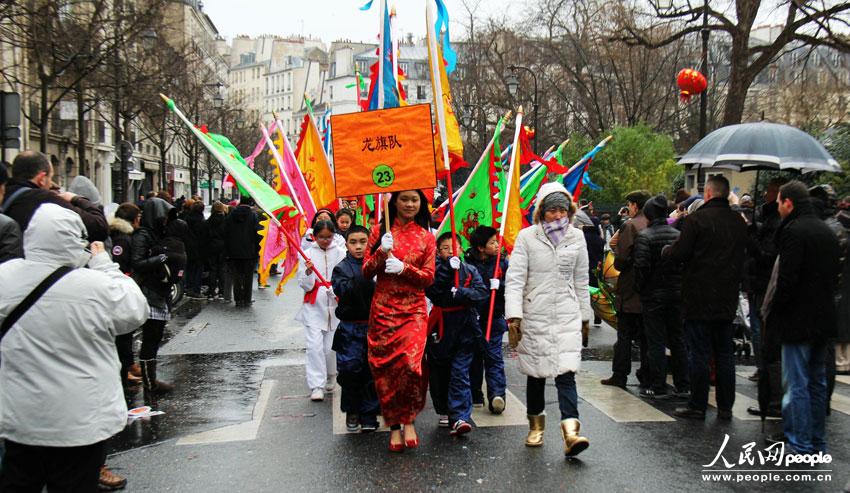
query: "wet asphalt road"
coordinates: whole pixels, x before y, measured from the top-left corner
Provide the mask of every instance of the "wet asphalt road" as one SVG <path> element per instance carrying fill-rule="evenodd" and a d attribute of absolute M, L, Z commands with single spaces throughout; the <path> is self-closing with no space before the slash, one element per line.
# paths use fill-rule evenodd
<path fill-rule="evenodd" d="M 333 398 L 317 403 L 308 401 L 304 370 L 303 334 L 294 319 L 301 293 L 292 282 L 277 299 L 271 290 L 254 291 L 256 303 L 246 310 L 204 301 L 187 301 L 169 324 L 167 340 L 161 351 L 160 377 L 177 385 L 177 391 L 151 402 L 139 393 L 134 405 L 148 404 L 166 414 L 135 421 L 111 441 L 110 468 L 129 478 L 128 491 L 232 492 L 355 491 L 841 491 L 850 478 L 850 416 L 835 411 L 827 421 L 833 464 L 819 467 L 833 470 L 831 482 L 754 482 L 704 481 L 700 470 L 714 459 L 726 433 L 731 437 L 724 456 L 735 463 L 744 443 L 757 441 L 756 451 L 764 448 L 760 422 L 735 419 L 728 423 L 717 421 L 712 407 L 705 421 L 619 422 L 584 399 L 592 389 L 579 385 L 579 410 L 591 447 L 576 460 L 565 461 L 557 428 L 557 396 L 551 381 L 547 388 L 548 423 L 545 446 L 533 450 L 523 446 L 527 426 L 480 427 L 467 437 L 455 439 L 437 426 L 434 412 L 428 406 L 416 422 L 423 443 L 419 450 L 390 455 L 386 450 L 388 434 L 333 434 Z M 582 368 L 595 380 L 609 375 L 610 361 L 593 361 L 609 357 L 615 334 L 611 328 L 592 329 L 591 345 Z M 525 403 L 525 378 L 519 373 L 515 359 L 507 357 L 509 391 Z M 756 398 L 756 385 L 739 376 L 736 390 L 740 395 Z M 621 395 L 622 406 L 633 405 L 638 387 L 629 386 L 630 395 Z M 651 405 L 668 416 L 677 403 L 657 402 Z M 850 385 L 838 385 L 837 392 L 850 398 Z M 767 433 L 781 430 L 779 422 L 767 422 Z M 219 441 L 211 436 L 222 431 L 234 441 Z"/>

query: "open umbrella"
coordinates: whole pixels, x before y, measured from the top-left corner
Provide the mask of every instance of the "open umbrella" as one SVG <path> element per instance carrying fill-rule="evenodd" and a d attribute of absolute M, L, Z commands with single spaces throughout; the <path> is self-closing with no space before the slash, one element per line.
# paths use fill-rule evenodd
<path fill-rule="evenodd" d="M 739 171 L 758 170 L 794 170 L 805 173 L 818 171 L 841 172 L 841 167 L 818 140 L 805 132 L 791 126 L 765 122 L 758 122 L 726 126 L 712 132 L 701 140 L 679 160 L 679 164 L 697 165 L 702 168 L 721 168 Z"/>

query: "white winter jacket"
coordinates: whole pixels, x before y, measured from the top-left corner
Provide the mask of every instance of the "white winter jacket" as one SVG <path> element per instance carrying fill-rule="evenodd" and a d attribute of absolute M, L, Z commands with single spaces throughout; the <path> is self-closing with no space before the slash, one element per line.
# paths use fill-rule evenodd
<path fill-rule="evenodd" d="M 589 321 L 592 317 L 588 285 L 588 255 L 583 233 L 572 226 L 561 241 L 555 248 L 539 223 L 521 230 L 516 240 L 505 279 L 505 318 L 521 318 L 522 337 L 517 348 L 521 373 L 539 378 L 551 378 L 567 372 L 577 372 L 580 366 L 582 345 L 581 330 L 582 321 Z"/>
<path fill-rule="evenodd" d="M 296 316 L 295 320 L 309 327 L 329 331 L 335 330 L 339 322 L 334 313 L 338 302 L 327 293 L 333 289 L 322 286 L 318 291 L 315 304 L 304 302 Z M 321 274 L 324 279 L 330 282 L 334 267 L 345 258 L 346 251 L 334 242 L 326 250 L 322 250 L 316 243 L 311 243 L 305 251 L 306 256 L 311 259 L 315 267 Z M 308 294 L 312 290 L 319 279 L 314 272 L 307 276 L 305 262 L 300 262 L 297 277 L 299 286 Z"/>
<path fill-rule="evenodd" d="M 76 267 L 55 284 L 13 325 L 0 344 L 0 437 L 27 445 L 61 447 L 85 446 L 105 440 L 123 429 L 127 421 L 127 410 L 119 378 L 120 368 L 114 341 L 115 336 L 132 332 L 147 320 L 148 304 L 136 283 L 123 274 L 106 251 L 90 259 L 86 251 L 86 229 L 77 213 L 53 204 L 44 204 L 37 209 L 24 235 L 25 259 L 17 259 L 0 264 L 0 284 L 3 288 L 0 309 L 0 322 L 44 279 L 60 265 Z M 89 268 L 80 268 L 88 262 Z"/>

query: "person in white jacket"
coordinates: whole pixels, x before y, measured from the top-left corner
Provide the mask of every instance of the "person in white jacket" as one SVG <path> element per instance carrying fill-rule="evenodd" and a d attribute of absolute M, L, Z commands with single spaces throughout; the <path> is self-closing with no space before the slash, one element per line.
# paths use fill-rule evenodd
<path fill-rule="evenodd" d="M 105 441 L 123 429 L 127 421 L 127 409 L 121 385 L 115 337 L 135 330 L 146 321 L 148 314 L 147 302 L 139 287 L 112 261 L 101 242 L 93 242 L 87 252 L 86 228 L 77 213 L 54 204 L 43 204 L 35 212 L 23 239 L 25 259 L 16 259 L 0 264 L 0 284 L 4 289 L 0 301 L 0 323 L 48 276 L 62 266 L 73 268 L 48 289 L 9 329 L 0 343 L 0 434 L 7 442 L 0 480 L 0 491 L 41 491 L 45 485 L 48 491 L 96 491 L 100 469 L 105 457 Z"/>
<path fill-rule="evenodd" d="M 334 267 L 345 257 L 346 251 L 334 242 L 335 228 L 333 222 L 320 220 L 313 227 L 313 241 L 304 252 L 310 260 L 300 264 L 297 277 L 299 286 L 305 291 L 304 301 L 295 319 L 304 324 L 306 341 L 306 368 L 307 384 L 311 391 L 310 398 L 314 401 L 323 401 L 325 391 L 333 391 L 333 378 L 336 372 L 336 355 L 331 349 L 335 329 L 339 322 L 335 314 L 337 303 L 336 297 L 331 286 L 320 285 L 316 269 L 326 281 L 330 282 Z"/>
<path fill-rule="evenodd" d="M 576 455 L 588 447 L 590 441 L 579 435 L 580 428 L 575 377 L 580 365 L 582 344 L 582 329 L 592 317 L 588 286 L 588 256 L 583 232 L 570 225 L 576 207 L 562 184 L 555 182 L 542 185 L 536 200 L 534 225 L 520 231 L 516 239 L 505 281 L 505 316 L 508 320 L 510 345 L 517 348 L 520 371 L 527 375 L 527 407 L 530 430 L 525 443 L 530 447 L 542 446 L 545 426 L 545 408 L 544 391 L 546 378 L 555 378 L 561 416 L 561 431 L 565 446 L 565 455 L 569 457 Z"/>

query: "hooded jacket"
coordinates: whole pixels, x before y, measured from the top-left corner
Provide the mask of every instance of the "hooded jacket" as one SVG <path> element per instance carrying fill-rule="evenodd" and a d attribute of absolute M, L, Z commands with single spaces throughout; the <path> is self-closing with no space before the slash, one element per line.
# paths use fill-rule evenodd
<path fill-rule="evenodd" d="M 539 222 L 520 231 L 515 243 L 505 281 L 505 318 L 521 318 L 522 337 L 517 348 L 521 373 L 539 378 L 550 378 L 569 372 L 577 372 L 580 366 L 582 343 L 581 331 L 582 321 L 588 321 L 593 317 L 588 288 L 588 257 L 583 232 L 570 226 L 558 245 L 553 245 Z M 538 211 L 543 198 L 552 193 L 568 193 L 560 183 L 550 182 L 541 187 L 535 205 Z"/>
<path fill-rule="evenodd" d="M 16 258 L 23 258 L 22 238 L 18 224 L 12 218 L 0 213 L 0 263 Z"/>
<path fill-rule="evenodd" d="M 131 278 L 124 275 L 106 252 L 90 257 L 86 250 L 85 228 L 78 214 L 54 204 L 44 204 L 36 210 L 24 234 L 25 258 L 0 264 L 0 283 L 5 289 L 0 302 L 0 320 L 4 319 L 37 285 L 59 266 L 70 266 L 75 268 L 57 282 L 13 325 L 0 344 L 0 437 L 27 445 L 58 447 L 86 446 L 107 439 L 124 428 L 127 418 L 127 409 L 118 375 L 120 367 L 114 342 L 116 336 L 132 332 L 147 320 L 148 309 L 144 296 Z M 81 268 L 88 262 L 89 269 Z"/>
<path fill-rule="evenodd" d="M 162 199 L 154 197 L 145 201 L 142 212 L 141 226 L 133 235 L 132 250 L 131 254 L 133 274 L 151 306 L 163 309 L 167 309 L 167 301 L 168 291 L 163 285 L 163 280 L 167 275 L 164 265 L 168 260 L 167 255 L 163 257 L 157 250 L 165 234 L 166 223 L 170 210 L 174 207 Z"/>
<path fill-rule="evenodd" d="M 332 331 L 336 329 L 339 322 L 336 316 L 337 301 L 332 289 L 325 286 L 319 286 L 314 303 L 307 302 L 308 295 L 315 289 L 318 278 L 313 270 L 308 276 L 306 272 L 306 262 L 299 262 L 297 277 L 299 286 L 305 291 L 305 300 L 294 319 L 308 327 L 325 331 Z M 348 253 L 333 243 L 324 251 L 314 242 L 305 252 L 306 256 L 312 260 L 315 269 L 319 271 L 324 279 L 331 282 L 334 269 Z"/>
<path fill-rule="evenodd" d="M 112 243 L 111 250 L 112 260 L 118 264 L 123 273 L 130 274 L 132 271 L 132 236 L 134 232 L 133 225 L 127 221 L 118 217 L 114 217 L 110 222 L 110 238 Z"/>
<path fill-rule="evenodd" d="M 661 254 L 664 247 L 671 244 L 680 236 L 680 232 L 675 228 L 667 223 L 667 199 L 661 194 L 649 200 L 645 205 L 643 211 L 649 221 L 649 226 L 638 234 L 634 248 L 634 260 L 635 288 L 640 295 L 642 302 L 649 300 L 660 302 L 679 302 L 681 298 L 682 270 L 681 264 L 662 258 Z"/>

